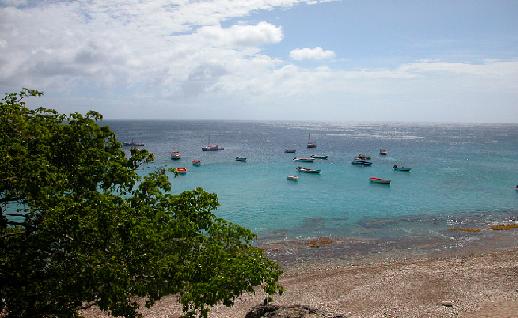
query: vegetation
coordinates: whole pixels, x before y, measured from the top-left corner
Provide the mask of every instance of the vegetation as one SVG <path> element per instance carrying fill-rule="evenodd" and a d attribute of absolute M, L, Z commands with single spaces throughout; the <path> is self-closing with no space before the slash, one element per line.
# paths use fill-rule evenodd
<path fill-rule="evenodd" d="M 497 225 L 492 225 L 489 227 L 493 230 L 507 230 L 518 229 L 518 224 L 495 224 Z"/>
<path fill-rule="evenodd" d="M 144 299 L 148 307 L 165 295 L 177 294 L 187 317 L 206 316 L 211 306 L 221 302 L 229 307 L 242 292 L 253 292 L 255 286 L 262 286 L 269 295 L 282 291 L 277 282 L 281 272 L 277 264 L 267 258 L 260 249 L 252 246 L 254 235 L 251 231 L 217 217 L 211 212 L 218 206 L 217 195 L 205 192 L 200 188 L 177 195 L 170 194 L 171 186 L 166 171 L 160 170 L 143 177 L 138 176 L 136 169 L 154 159 L 148 151 L 132 149 L 127 157 L 114 133 L 97 122 L 103 117 L 95 112 L 65 115 L 47 108 L 29 109 L 23 98 L 42 95 L 39 91 L 23 89 L 20 93 L 7 94 L 0 104 L 0 260 L 0 310 L 6 317 L 76 317 L 80 308 L 96 305 L 116 316 L 138 317 L 137 300 Z"/>
<path fill-rule="evenodd" d="M 313 248 L 319 248 L 322 246 L 329 245 L 333 243 L 333 240 L 327 237 L 317 237 L 319 238 L 309 240 L 306 242 L 306 246 Z"/>
<path fill-rule="evenodd" d="M 476 233 L 481 232 L 481 229 L 479 228 L 461 227 L 452 227 L 447 229 L 450 231 L 455 232 L 459 232 Z"/>

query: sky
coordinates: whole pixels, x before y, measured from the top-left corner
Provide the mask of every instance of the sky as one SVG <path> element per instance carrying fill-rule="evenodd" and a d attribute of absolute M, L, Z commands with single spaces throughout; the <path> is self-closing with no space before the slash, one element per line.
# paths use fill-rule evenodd
<path fill-rule="evenodd" d="M 63 1 L 0 0 L 0 93 L 18 91 L 23 87 L 42 90 L 46 96 L 30 102 L 35 106 L 48 106 L 67 113 L 97 110 L 110 119 L 209 119 L 451 122 L 518 123 L 518 1 L 490 0 L 388 0 L 384 1 L 364 0 L 249 0 L 245 1 L 219 0 L 156 0 L 150 1 L 112 0 Z"/>

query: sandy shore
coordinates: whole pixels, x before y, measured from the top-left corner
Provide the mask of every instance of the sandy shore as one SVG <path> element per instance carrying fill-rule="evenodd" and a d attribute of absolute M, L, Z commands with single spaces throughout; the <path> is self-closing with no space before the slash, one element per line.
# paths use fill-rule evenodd
<path fill-rule="evenodd" d="M 402 254 L 397 259 L 388 254 L 365 255 L 348 261 L 341 259 L 320 259 L 312 257 L 310 261 L 295 262 L 285 265 L 286 269 L 281 281 L 287 291 L 281 296 L 275 297 L 274 303 L 283 305 L 300 304 L 322 309 L 334 314 L 341 314 L 347 317 L 518 317 L 518 246 L 495 249 L 491 242 L 487 242 L 483 245 L 490 248 L 466 248 L 409 257 Z M 218 306 L 211 312 L 210 317 L 244 317 L 250 308 L 262 302 L 264 295 L 258 293 L 254 295 L 243 295 L 232 308 Z M 145 317 L 179 317 L 181 312 L 173 296 L 163 299 L 152 308 L 141 311 Z M 83 313 L 87 318 L 100 317 L 108 317 L 93 309 Z M 510 239 L 517 238 L 513 234 Z"/>

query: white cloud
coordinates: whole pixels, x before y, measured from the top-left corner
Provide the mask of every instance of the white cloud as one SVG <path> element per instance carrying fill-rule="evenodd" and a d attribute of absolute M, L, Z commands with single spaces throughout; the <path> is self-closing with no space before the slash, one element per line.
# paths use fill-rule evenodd
<path fill-rule="evenodd" d="M 418 61 L 391 68 L 367 69 L 338 69 L 331 67 L 306 68 L 265 54 L 262 47 L 283 41 L 283 28 L 266 21 L 228 25 L 229 19 L 246 17 L 251 12 L 314 2 L 294 0 L 215 1 L 159 0 L 148 2 L 138 2 L 119 0 L 69 2 L 44 2 L 18 7 L 0 7 L 0 88 L 12 90 L 28 87 L 44 90 L 51 106 L 63 106 L 62 111 L 86 110 L 93 105 L 108 117 L 159 118 L 198 117 L 213 118 L 230 117 L 237 118 L 350 119 L 375 118 L 398 120 L 406 116 L 423 117 L 427 110 L 445 108 L 443 113 L 463 115 L 481 113 L 480 117 L 495 121 L 499 118 L 518 120 L 515 102 L 518 98 L 518 61 L 489 60 L 478 64 L 441 61 Z M 294 59 L 334 58 L 335 52 L 316 47 L 292 50 L 289 56 Z M 432 121 L 433 114 L 425 114 Z"/>
<path fill-rule="evenodd" d="M 312 59 L 317 60 L 333 58 L 336 56 L 335 52 L 330 50 L 325 50 L 320 47 L 316 47 L 314 48 L 299 48 L 292 50 L 289 54 L 292 59 L 299 60 L 305 60 Z"/>
<path fill-rule="evenodd" d="M 279 43 L 283 38 L 282 29 L 267 22 L 263 21 L 255 25 L 235 25 L 225 29 L 220 26 L 207 26 L 200 29 L 197 33 L 208 40 L 212 44 L 216 46 L 247 46 L 254 47 L 266 44 L 270 44 Z"/>

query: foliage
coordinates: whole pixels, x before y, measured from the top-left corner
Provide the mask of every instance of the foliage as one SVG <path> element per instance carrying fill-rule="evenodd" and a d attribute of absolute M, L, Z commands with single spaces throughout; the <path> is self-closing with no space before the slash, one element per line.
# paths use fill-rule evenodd
<path fill-rule="evenodd" d="M 235 298 L 244 292 L 253 292 L 255 286 L 262 286 L 269 295 L 282 291 L 277 281 L 281 272 L 277 264 L 267 258 L 260 249 L 251 245 L 254 235 L 251 231 L 217 217 L 212 212 L 218 205 L 217 196 L 199 188 L 176 195 L 170 193 L 171 187 L 166 170 L 156 171 L 143 177 L 138 177 L 137 168 L 153 160 L 153 156 L 145 150 L 132 149 L 128 158 L 112 130 L 97 123 L 103 117 L 97 112 L 65 115 L 47 108 L 29 109 L 24 102 L 25 97 L 42 95 L 37 91 L 24 89 L 19 93 L 7 94 L 0 104 L 0 238 L 0 309 L 9 317 L 76 317 L 80 308 L 95 305 L 117 316 L 137 317 L 138 299 L 145 299 L 147 307 L 167 294 L 177 294 L 187 317 L 206 316 L 211 306 L 220 303 L 230 306 Z"/>

